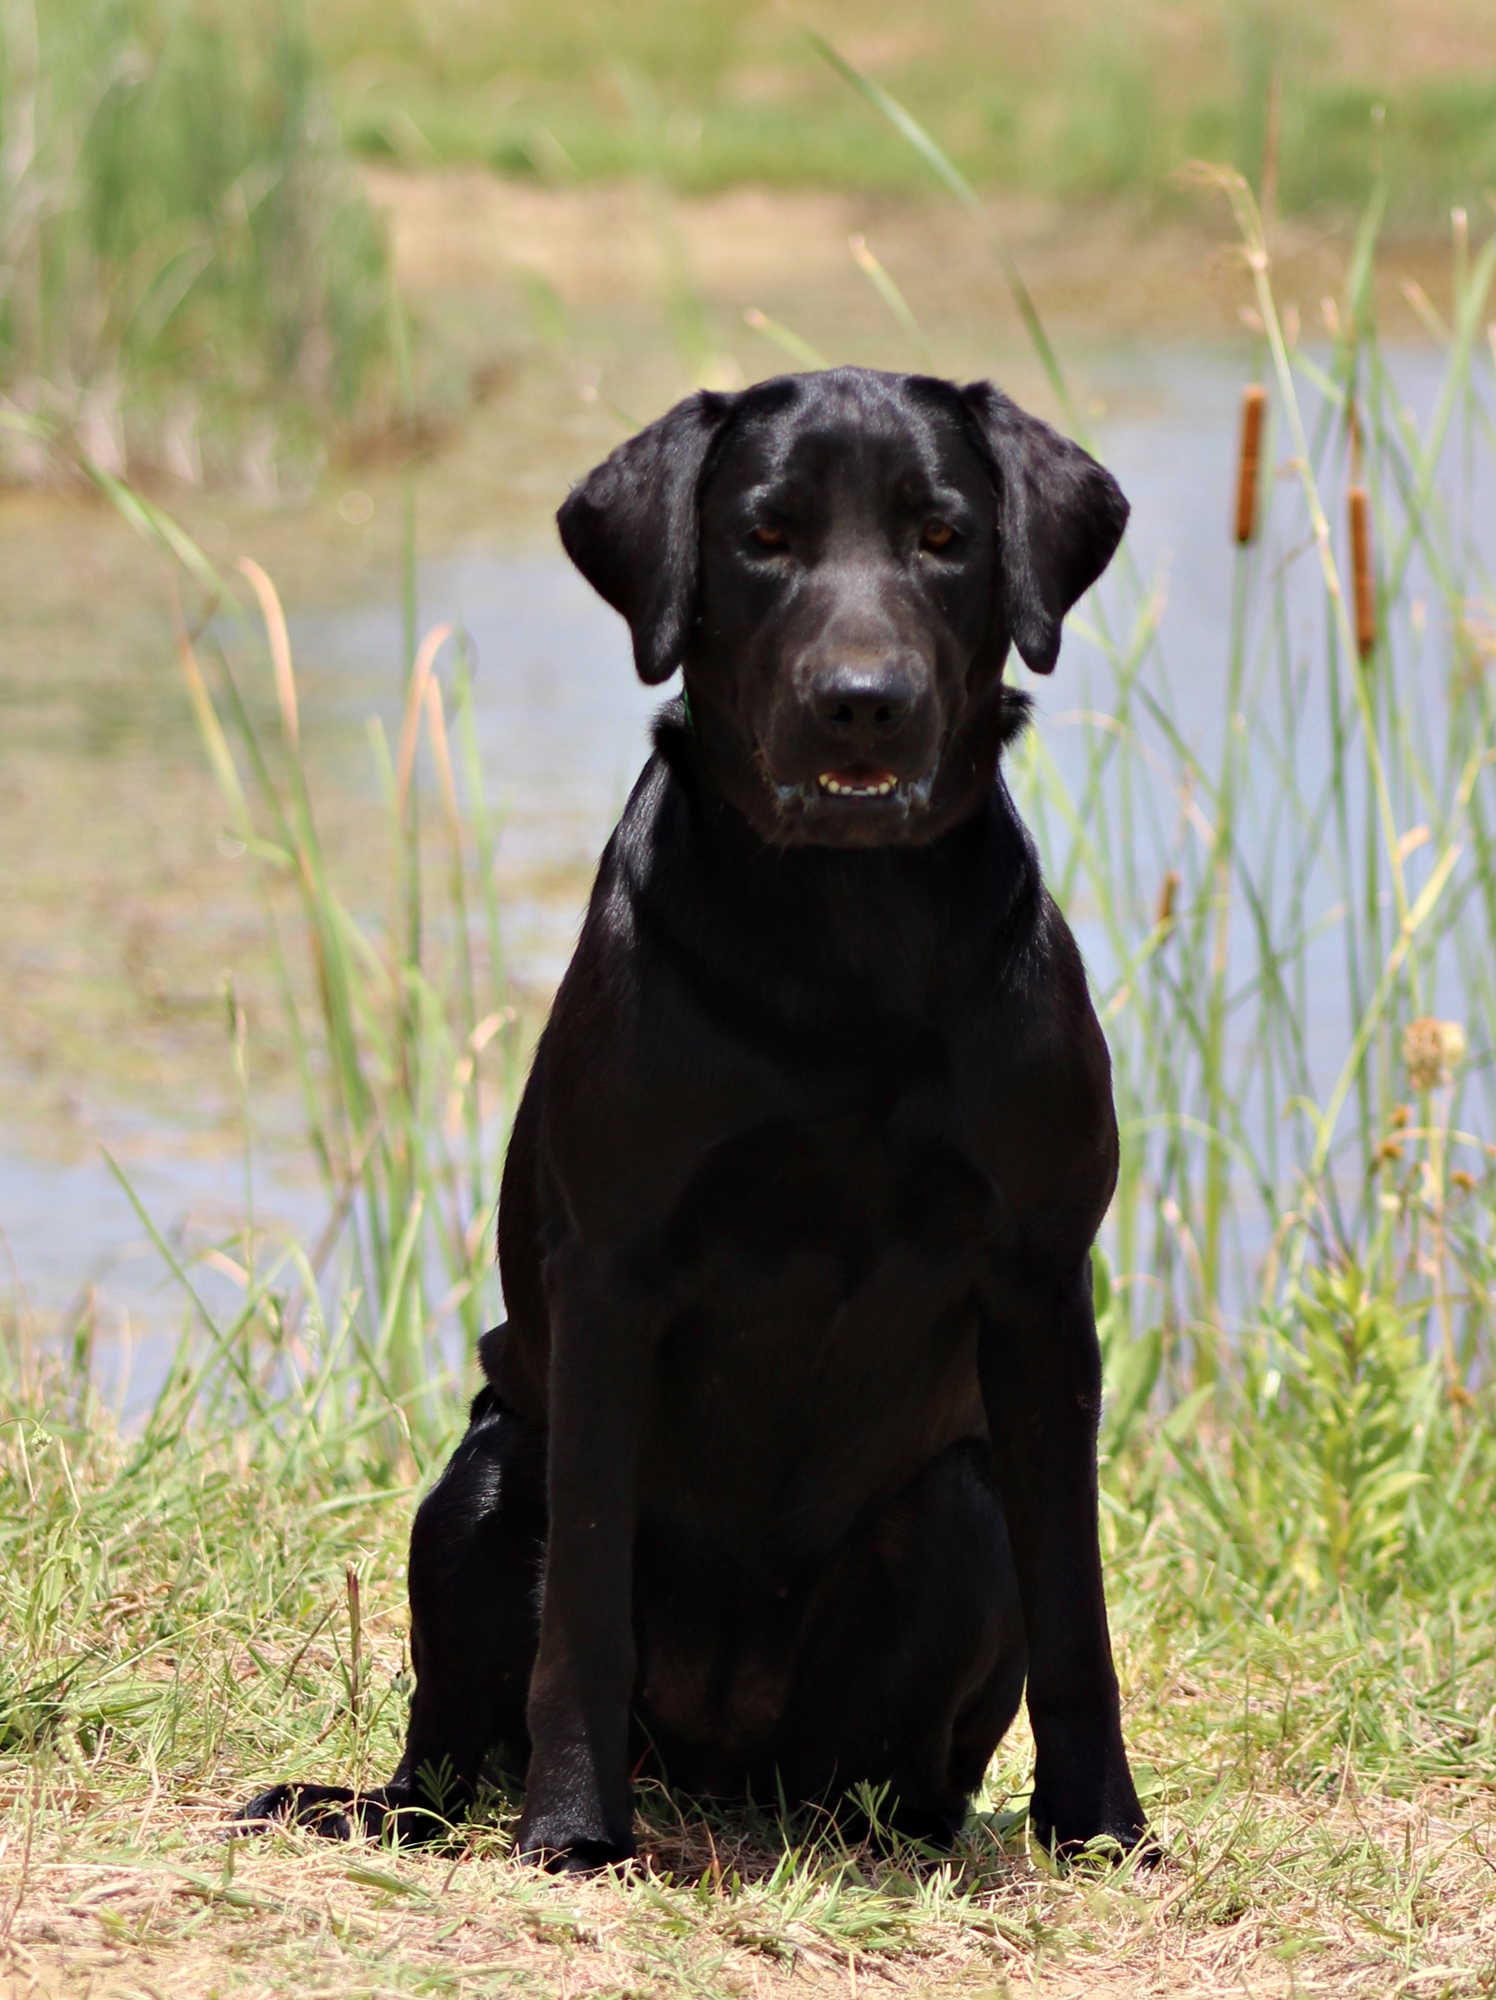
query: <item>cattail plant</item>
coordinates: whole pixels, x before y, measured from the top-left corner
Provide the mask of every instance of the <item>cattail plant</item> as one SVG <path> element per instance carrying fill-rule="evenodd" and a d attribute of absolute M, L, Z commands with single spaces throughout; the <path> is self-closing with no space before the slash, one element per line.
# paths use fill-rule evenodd
<path fill-rule="evenodd" d="M 1254 383 L 1243 389 L 1235 525 L 1235 539 L 1240 546 L 1248 546 L 1256 538 L 1260 451 L 1267 392 L 1262 385 Z"/>
<path fill-rule="evenodd" d="M 1369 496 L 1365 487 L 1357 483 L 1350 488 L 1348 494 L 1349 531 L 1352 562 L 1356 643 L 1359 656 L 1363 662 L 1370 657 L 1375 647 L 1377 632 L 1375 594 L 1371 556 Z"/>
<path fill-rule="evenodd" d="M 1355 403 L 1348 403 L 1347 419 L 1351 454 L 1351 483 L 1347 495 L 1349 537 L 1352 567 L 1353 606 L 1357 652 L 1364 663 L 1375 649 L 1377 627 L 1374 577 L 1372 568 L 1369 494 L 1363 482 L 1362 467 L 1363 446 L 1360 420 Z"/>

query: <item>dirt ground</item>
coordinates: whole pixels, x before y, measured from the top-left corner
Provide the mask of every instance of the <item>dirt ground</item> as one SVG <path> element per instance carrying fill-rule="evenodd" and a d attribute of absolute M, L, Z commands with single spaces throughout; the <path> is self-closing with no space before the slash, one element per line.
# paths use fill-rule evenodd
<path fill-rule="evenodd" d="M 706 198 L 667 197 L 636 183 L 553 189 L 506 180 L 472 168 L 420 174 L 369 167 L 364 181 L 372 201 L 388 215 L 398 283 L 409 297 L 501 288 L 526 274 L 541 278 L 575 312 L 646 304 L 674 285 L 691 282 L 707 306 L 731 314 L 756 306 L 829 350 L 897 331 L 849 252 L 849 238 L 861 235 L 897 281 L 933 340 L 1006 347 L 1020 338 L 1021 324 L 991 249 L 973 218 L 948 196 L 915 203 L 841 193 L 743 188 Z M 1234 246 L 1225 205 L 1203 194 L 1183 193 L 1164 210 L 1123 203 L 1073 210 L 1032 197 L 994 197 L 987 203 L 994 230 L 1015 256 L 1042 318 L 1064 337 L 1090 345 L 1143 338 L 1216 339 L 1238 334 L 1252 288 Z M 1325 215 L 1279 223 L 1272 237 L 1280 296 L 1297 304 L 1302 323 L 1317 331 L 1321 300 L 1341 285 L 1352 239 L 1347 219 Z M 1441 242 L 1389 243 L 1379 279 L 1378 307 L 1386 332 L 1416 338 L 1423 326 L 1402 289 L 1412 279 L 1441 306 L 1449 294 L 1449 248 Z M 742 341 L 761 362 L 762 373 L 774 357 Z"/>

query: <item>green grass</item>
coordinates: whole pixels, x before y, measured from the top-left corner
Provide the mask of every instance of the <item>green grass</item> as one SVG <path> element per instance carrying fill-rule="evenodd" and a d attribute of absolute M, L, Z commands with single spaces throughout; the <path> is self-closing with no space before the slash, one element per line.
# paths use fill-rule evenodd
<path fill-rule="evenodd" d="M 1081 611 L 1101 664 L 1079 777 L 1067 787 L 1035 734 L 1013 770 L 1062 904 L 1089 913 L 1107 939 L 1097 998 L 1114 1044 L 1124 1172 L 1095 1279 L 1106 1370 L 1102 1528 L 1129 1743 L 1167 1859 L 1152 1875 L 1085 1864 L 1059 1876 L 1024 1838 L 1030 1747 L 1021 1726 L 1002 1749 L 956 1856 L 850 1851 L 814 1822 L 707 1818 L 647 1794 L 637 1875 L 587 1886 L 541 1881 L 509 1859 L 513 1806 L 500 1798 L 437 1854 L 325 1849 L 288 1832 L 241 1847 L 222 1842 L 223 1809 L 273 1775 L 383 1776 L 395 1761 L 409 1687 L 401 1599 L 408 1518 L 461 1423 L 498 1164 L 526 1028 L 512 1017 L 463 659 L 408 623 L 406 723 L 398 744 L 370 733 L 390 838 L 388 907 L 354 911 L 328 876 L 290 662 L 269 582 L 247 572 L 234 587 L 270 635 L 262 691 L 242 688 L 201 631 L 182 662 L 231 825 L 262 874 L 313 1147 L 338 1224 L 315 1248 L 275 1241 L 252 1220 L 220 1244 L 166 1246 L 184 1296 L 180 1348 L 151 1408 L 123 1427 L 102 1400 L 91 1325 L 5 1329 L 0 1776 L 12 1804 L 0 1867 L 0 1931 L 21 1975 L 103 1992 L 747 1993 L 813 1986 L 988 1993 L 1051 1978 L 1105 1990 L 1489 1993 L 1496 1964 L 1489 1871 L 1496 1856 L 1496 1442 L 1492 979 L 1496 948 L 1490 580 L 1463 494 L 1496 443 L 1485 333 L 1496 242 L 1456 240 L 1444 392 L 1423 428 L 1403 410 L 1370 311 L 1381 196 L 1373 196 L 1326 351 L 1306 354 L 1283 334 L 1255 203 L 1239 176 L 1216 177 L 1260 270 L 1261 366 L 1274 411 L 1258 539 L 1241 553 L 1220 636 L 1230 725 L 1210 761 L 1186 739 L 1170 695 L 1167 618 L 1151 579 L 1129 575 Z M 1359 475 L 1372 497 L 1379 634 L 1359 658 L 1342 561 L 1347 486 Z M 160 512 L 116 484 L 112 497 L 175 562 L 189 602 L 222 604 L 230 590 Z M 1333 980 L 1347 1043 L 1327 1065 L 1304 1036 Z M 1309 564 L 1322 614 L 1309 641 L 1289 618 L 1284 575 Z M 225 1053 L 252 1090 L 253 1042 L 231 1003 Z M 960 169 L 916 130 L 928 166 L 966 198 Z M 237 1304 L 219 1312 L 206 1271 L 231 1279 Z"/>
<path fill-rule="evenodd" d="M 3 1618 L 6 1638 L 0 1777 L 10 1797 L 3 1903 L 15 1969 L 107 1992 L 134 1979 L 154 1993 L 584 1992 L 670 1994 L 768 1991 L 815 1974 L 976 1993 L 1060 1965 L 1093 1980 L 1146 1975 L 1162 1990 L 1280 1989 L 1291 1970 L 1308 1990 L 1338 1990 L 1353 1977 L 1380 1993 L 1431 1974 L 1446 1994 L 1488 1990 L 1495 1753 L 1489 1602 L 1323 1594 L 1279 1619 L 1248 1591 L 1231 1612 L 1208 1584 L 1214 1540 L 1186 1485 L 1167 1479 L 1145 1542 L 1112 1560 L 1112 1596 L 1130 1739 L 1145 1795 L 1171 1858 L 1153 1877 L 1081 1868 L 1062 1878 L 1024 1847 L 1028 1744 L 1021 1727 L 995 1762 L 979 1812 L 953 1861 L 848 1848 L 815 1825 L 681 1813 L 658 1793 L 641 1800 L 642 1872 L 626 1885 L 545 1882 L 507 1859 L 514 1811 L 500 1799 L 437 1854 L 327 1848 L 291 1833 L 236 1847 L 222 1841 L 222 1808 L 274 1772 L 384 1775 L 396 1756 L 409 1682 L 401 1605 L 409 1484 L 371 1485 L 369 1441 L 349 1417 L 309 1424 L 294 1394 L 255 1421 L 183 1424 L 170 1390 L 144 1428 L 122 1439 L 72 1357 L 6 1385 Z"/>
<path fill-rule="evenodd" d="M 332 430 L 371 422 L 392 393 L 387 272 L 381 233 L 348 172 L 294 1 L 14 0 L 0 17 L 0 399 L 0 474 L 59 477 L 74 446 L 116 472 L 248 480 L 263 496 L 313 475 Z"/>
<path fill-rule="evenodd" d="M 1178 0 L 1024 8 L 1003 0 L 955 0 L 920 17 L 892 4 L 827 0 L 800 13 L 707 0 L 545 7 L 523 0 L 478 9 L 459 0 L 312 0 L 311 27 L 332 71 L 343 130 L 355 150 L 421 167 L 435 160 L 481 160 L 505 173 L 559 182 L 652 169 L 683 190 L 704 191 L 743 181 L 926 193 L 932 184 L 915 158 L 887 147 L 816 61 L 799 22 L 830 34 L 942 136 L 976 183 L 1078 201 L 1118 195 L 1167 200 L 1166 175 L 1192 157 L 1227 159 L 1255 175 L 1262 161 L 1275 76 L 1280 79 L 1280 198 L 1287 209 L 1360 207 L 1372 182 L 1373 107 L 1386 109 L 1380 147 L 1392 176 L 1398 225 L 1439 229 L 1451 204 L 1496 181 L 1496 38 L 1469 7 L 1333 0 L 1310 9 Z"/>

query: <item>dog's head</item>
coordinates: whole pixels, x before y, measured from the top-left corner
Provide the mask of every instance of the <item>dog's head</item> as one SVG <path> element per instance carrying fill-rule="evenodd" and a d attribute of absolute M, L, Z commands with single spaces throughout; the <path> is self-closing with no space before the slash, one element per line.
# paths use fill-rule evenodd
<path fill-rule="evenodd" d="M 854 846 L 926 839 L 977 810 L 1024 703 L 1001 685 L 1010 642 L 1033 670 L 1053 670 L 1064 613 L 1107 567 L 1129 511 L 1117 483 L 1079 447 L 1019 409 L 995 387 L 847 368 L 769 381 L 734 395 L 699 392 L 619 448 L 572 492 L 557 517 L 566 550 L 586 578 L 629 622 L 638 674 L 655 684 L 681 666 L 693 724 L 714 778 L 767 841 Z"/>

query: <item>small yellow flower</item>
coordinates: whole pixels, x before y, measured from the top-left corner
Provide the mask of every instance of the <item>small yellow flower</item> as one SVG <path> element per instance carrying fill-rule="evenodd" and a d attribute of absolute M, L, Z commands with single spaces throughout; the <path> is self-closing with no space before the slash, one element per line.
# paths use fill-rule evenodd
<path fill-rule="evenodd" d="M 1402 1055 L 1411 1089 L 1422 1094 L 1451 1081 L 1453 1072 L 1465 1055 L 1467 1046 L 1464 1030 L 1459 1023 L 1424 1017 L 1407 1024 L 1403 1034 Z"/>

